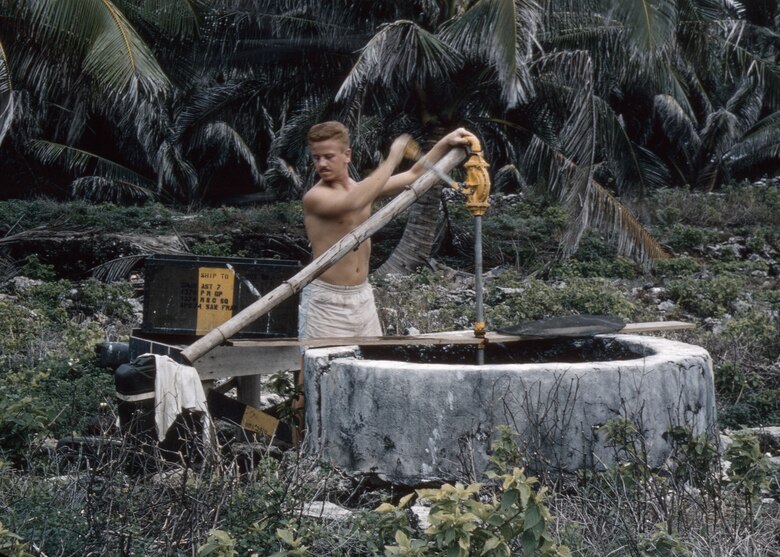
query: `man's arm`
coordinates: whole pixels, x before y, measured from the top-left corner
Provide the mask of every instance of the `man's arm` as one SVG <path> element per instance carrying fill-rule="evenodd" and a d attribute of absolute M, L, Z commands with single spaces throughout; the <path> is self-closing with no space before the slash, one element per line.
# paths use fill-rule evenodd
<path fill-rule="evenodd" d="M 470 145 L 467 137 L 474 135 L 463 128 L 459 128 L 440 139 L 426 155 L 422 157 L 407 171 L 391 176 L 385 183 L 379 196 L 388 196 L 395 195 L 411 184 L 425 173 L 427 169 L 425 163 L 435 164 L 454 147 Z"/>
<path fill-rule="evenodd" d="M 358 210 L 371 204 L 379 197 L 392 173 L 401 161 L 406 147 L 411 138 L 409 134 L 403 134 L 394 140 L 387 157 L 369 176 L 359 182 L 352 189 L 330 189 L 326 190 L 315 188 L 309 191 L 304 197 L 304 207 L 306 211 L 327 218 L 337 217 L 345 213 Z"/>

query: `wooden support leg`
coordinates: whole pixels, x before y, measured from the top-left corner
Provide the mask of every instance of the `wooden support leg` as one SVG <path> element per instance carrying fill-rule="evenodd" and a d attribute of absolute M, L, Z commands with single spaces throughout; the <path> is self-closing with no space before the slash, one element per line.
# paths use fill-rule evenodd
<path fill-rule="evenodd" d="M 303 392 L 304 376 L 304 367 L 303 369 L 304 359 L 301 354 L 300 363 L 300 368 L 295 371 L 295 384 L 300 390 L 300 395 L 292 400 L 293 420 L 294 424 L 293 431 L 293 444 L 298 447 L 303 438 L 304 432 L 305 406 L 305 400 Z"/>

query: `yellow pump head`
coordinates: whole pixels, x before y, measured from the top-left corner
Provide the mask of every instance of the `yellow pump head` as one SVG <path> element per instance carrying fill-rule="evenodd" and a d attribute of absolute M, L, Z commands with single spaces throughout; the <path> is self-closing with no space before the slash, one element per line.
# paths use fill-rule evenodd
<path fill-rule="evenodd" d="M 489 175 L 487 171 L 489 165 L 484 158 L 481 146 L 477 137 L 470 136 L 468 139 L 470 144 L 470 156 L 464 164 L 467 175 L 462 189 L 467 198 L 466 205 L 472 216 L 483 216 L 489 206 L 488 200 L 491 184 Z"/>

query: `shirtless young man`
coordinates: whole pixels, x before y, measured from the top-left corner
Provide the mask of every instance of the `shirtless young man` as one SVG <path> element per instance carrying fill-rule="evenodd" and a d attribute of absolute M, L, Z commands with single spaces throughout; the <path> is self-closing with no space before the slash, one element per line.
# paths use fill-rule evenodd
<path fill-rule="evenodd" d="M 393 175 L 394 170 L 400 163 L 411 136 L 404 134 L 395 139 L 385 160 L 366 178 L 357 183 L 351 179 L 348 172 L 351 155 L 348 132 L 345 126 L 338 122 L 331 121 L 315 125 L 309 130 L 308 138 L 312 159 L 320 179 L 303 197 L 304 223 L 314 258 L 318 257 L 348 233 L 370 217 L 374 201 L 380 197 L 395 195 L 419 178 L 426 170 L 422 160 L 415 163 L 409 170 Z M 381 336 L 382 332 L 371 287 L 367 281 L 371 246 L 367 239 L 302 290 L 299 312 L 299 338 L 346 336 Z M 441 139 L 423 158 L 435 164 L 453 147 L 467 145 L 470 132 L 460 128 Z"/>

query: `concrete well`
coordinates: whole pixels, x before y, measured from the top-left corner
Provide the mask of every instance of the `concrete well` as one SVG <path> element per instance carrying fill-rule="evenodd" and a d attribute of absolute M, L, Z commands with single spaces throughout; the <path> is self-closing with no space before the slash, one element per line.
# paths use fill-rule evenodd
<path fill-rule="evenodd" d="M 306 408 L 306 448 L 339 468 L 397 484 L 410 485 L 454 480 L 468 473 L 480 475 L 487 466 L 490 446 L 499 425 L 507 425 L 518 433 L 517 442 L 527 456 L 531 471 L 570 472 L 580 469 L 602 469 L 615 462 L 615 448 L 608 446 L 602 426 L 614 418 L 632 420 L 641 432 L 650 466 L 658 466 L 670 455 L 671 447 L 662 436 L 670 425 L 689 425 L 695 433 L 714 433 L 716 420 L 712 362 L 708 352 L 700 347 L 654 337 L 630 335 L 602 335 L 589 339 L 508 343 L 487 348 L 483 366 L 463 354 L 464 347 L 428 347 L 420 357 L 409 357 L 408 347 L 398 360 L 372 347 L 350 347 L 309 349 L 304 356 Z"/>

